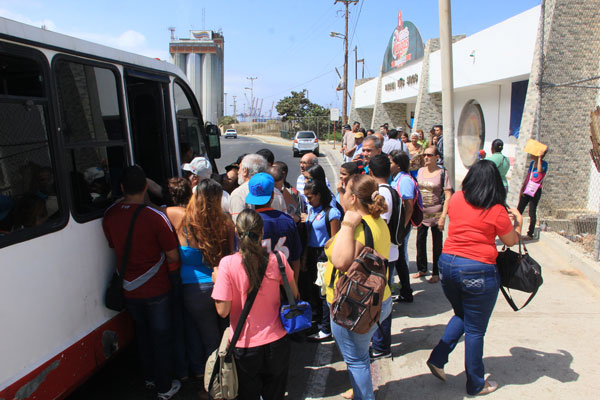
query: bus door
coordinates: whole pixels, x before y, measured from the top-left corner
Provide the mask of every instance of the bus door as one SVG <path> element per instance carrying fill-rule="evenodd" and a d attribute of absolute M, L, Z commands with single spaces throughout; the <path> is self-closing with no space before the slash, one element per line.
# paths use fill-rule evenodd
<path fill-rule="evenodd" d="M 170 178 L 178 175 L 170 117 L 169 100 L 169 77 L 161 75 L 147 73 L 135 70 L 126 70 L 126 87 L 131 128 L 132 149 L 135 163 L 141 166 L 149 178 L 162 185 Z"/>

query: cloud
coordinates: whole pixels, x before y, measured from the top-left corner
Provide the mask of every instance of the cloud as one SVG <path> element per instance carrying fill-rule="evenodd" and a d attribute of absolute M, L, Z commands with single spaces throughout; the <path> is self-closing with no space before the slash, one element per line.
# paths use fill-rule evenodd
<path fill-rule="evenodd" d="M 0 16 L 9 19 L 19 22 L 38 27 L 38 28 L 44 26 L 49 30 L 56 31 L 57 27 L 55 23 L 51 20 L 47 19 L 37 20 L 33 20 L 30 18 L 21 14 L 17 13 L 4 9 L 0 9 Z"/>

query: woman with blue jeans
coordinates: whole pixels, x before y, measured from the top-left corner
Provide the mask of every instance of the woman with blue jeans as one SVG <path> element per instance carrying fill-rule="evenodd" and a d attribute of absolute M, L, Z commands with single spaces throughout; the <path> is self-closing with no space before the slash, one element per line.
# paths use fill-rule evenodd
<path fill-rule="evenodd" d="M 519 242 L 522 220 L 520 213 L 515 209 L 507 210 L 505 203 L 506 191 L 497 167 L 492 161 L 482 160 L 472 166 L 462 183 L 462 190 L 454 194 L 450 200 L 448 215 L 450 220 L 448 237 L 445 242 L 439 265 L 443 291 L 453 308 L 455 314 L 449 322 L 439 343 L 433 350 L 427 362 L 429 368 L 434 376 L 445 381 L 444 365 L 448 362 L 448 358 L 464 332 L 465 338 L 465 364 L 467 379 L 467 393 L 471 395 L 481 395 L 491 393 L 498 388 L 498 383 L 484 379 L 483 350 L 484 337 L 497 297 L 500 284 L 500 277 L 496 268 L 497 249 L 495 243 L 496 235 L 507 246 L 511 246 Z"/>
<path fill-rule="evenodd" d="M 204 179 L 197 184 L 184 212 L 180 218 L 173 218 L 180 245 L 179 251 L 181 262 L 181 279 L 183 286 L 183 300 L 185 312 L 193 322 L 192 326 L 187 327 L 187 335 L 190 342 L 201 343 L 201 350 L 190 354 L 190 364 L 201 371 L 193 371 L 197 374 L 203 373 L 203 367 L 207 358 L 219 346 L 222 331 L 226 324 L 221 321 L 216 311 L 214 301 L 211 297 L 214 285 L 212 276 L 218 265 L 221 258 L 232 253 L 234 244 L 234 227 L 230 217 L 224 213 L 221 207 L 221 201 L 223 190 L 220 184 L 211 179 Z"/>
<path fill-rule="evenodd" d="M 341 194 L 341 204 L 345 210 L 345 214 L 340 230 L 325 246 L 325 252 L 328 258 L 327 268 L 325 273 L 326 297 L 329 304 L 333 302 L 335 284 L 338 276 L 348 270 L 356 256 L 361 252 L 365 245 L 365 232 L 361 220 L 365 221 L 372 233 L 375 250 L 382 255 L 388 255 L 391 243 L 389 230 L 385 221 L 379 216 L 388 210 L 385 199 L 378 191 L 378 185 L 374 178 L 366 175 L 353 175 L 345 187 L 339 186 L 338 190 Z M 331 327 L 333 336 L 347 365 L 355 400 L 374 400 L 374 396 L 370 366 L 369 347 L 371 338 L 378 327 L 376 323 L 366 334 L 359 334 L 342 327 L 332 320 Z M 392 302 L 390 287 L 386 284 L 383 299 L 380 318 L 381 323 L 391 314 Z M 332 272 L 337 269 L 334 282 L 331 282 Z M 352 394 L 346 393 L 346 397 Z"/>

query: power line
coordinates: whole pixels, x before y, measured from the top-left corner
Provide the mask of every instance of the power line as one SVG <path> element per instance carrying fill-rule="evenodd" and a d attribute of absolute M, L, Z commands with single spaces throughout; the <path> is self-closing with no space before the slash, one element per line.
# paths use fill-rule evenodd
<path fill-rule="evenodd" d="M 329 70 L 309 80 L 299 84 L 293 86 L 280 92 L 267 96 L 263 98 L 268 98 L 272 97 L 277 96 L 283 93 L 286 93 L 296 88 L 307 84 L 322 77 L 331 73 L 335 71 L 333 70 Z"/>
<path fill-rule="evenodd" d="M 357 18 L 356 19 L 351 37 L 350 44 L 351 45 L 355 34 L 356 32 L 358 21 L 359 21 L 363 5 L 366 0 L 362 0 L 360 4 L 360 6 Z"/>

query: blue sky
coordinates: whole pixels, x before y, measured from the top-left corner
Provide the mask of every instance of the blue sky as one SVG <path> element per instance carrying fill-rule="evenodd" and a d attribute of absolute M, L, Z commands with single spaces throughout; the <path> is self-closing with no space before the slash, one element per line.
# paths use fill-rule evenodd
<path fill-rule="evenodd" d="M 227 94 L 228 114 L 232 113 L 233 95 L 237 95 L 238 111 L 243 108 L 246 100 L 244 87 L 250 86 L 247 77 L 259 77 L 254 82 L 254 96 L 264 100 L 263 113 L 268 115 L 272 104 L 289 94 L 291 90 L 307 89 L 310 100 L 327 107 L 341 107 L 342 95 L 334 90 L 339 80 L 335 71 L 335 66 L 343 74 L 343 40 L 329 37 L 331 31 L 344 32 L 343 5 L 332 0 L 270 0 L 173 0 L 169 1 L 111 0 L 94 1 L 90 0 L 0 0 L 0 16 L 39 26 L 43 24 L 51 30 L 149 56 L 168 60 L 169 26 L 176 27 L 176 37 L 188 38 L 190 29 L 203 29 L 202 13 L 205 9 L 205 29 L 222 30 L 225 38 L 225 90 Z M 430 38 L 439 37 L 438 0 L 393 1 L 387 0 L 359 0 L 359 4 L 350 6 L 349 35 L 351 42 L 349 49 L 349 87 L 354 77 L 354 46 L 358 46 L 358 58 L 365 58 L 365 77 L 378 75 L 387 43 L 396 25 L 398 10 L 402 11 L 404 20 L 413 22 L 419 29 L 424 42 Z M 540 0 L 454 0 L 452 4 L 452 33 L 470 35 L 540 4 Z M 359 63 L 359 79 L 362 70 Z"/>

